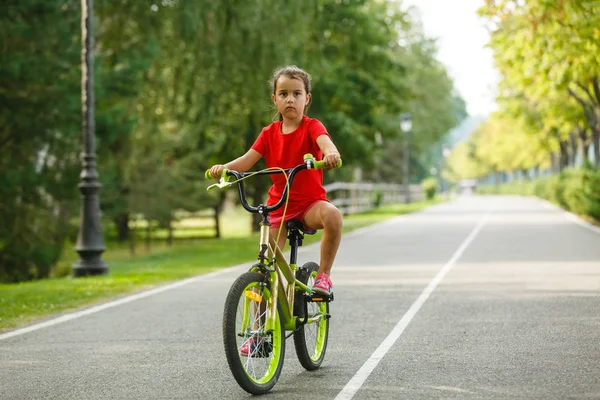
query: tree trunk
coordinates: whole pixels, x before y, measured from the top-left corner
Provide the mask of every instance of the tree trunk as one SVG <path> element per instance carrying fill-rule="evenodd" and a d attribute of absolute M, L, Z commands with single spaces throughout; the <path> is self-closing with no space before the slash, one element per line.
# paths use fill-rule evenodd
<path fill-rule="evenodd" d="M 582 162 L 588 158 L 589 147 L 591 142 L 589 136 L 587 135 L 587 131 L 584 127 L 579 127 L 578 126 L 577 131 L 579 138 L 581 149 Z"/>
<path fill-rule="evenodd" d="M 146 236 L 145 241 L 146 247 L 146 251 L 149 252 L 151 251 L 151 221 L 149 220 L 147 221 Z"/>
<path fill-rule="evenodd" d="M 592 133 L 592 139 L 594 146 L 594 154 L 595 160 L 594 164 L 596 167 L 600 167 L 600 131 L 596 130 L 596 131 Z"/>
<path fill-rule="evenodd" d="M 137 235 L 137 230 L 135 229 L 130 229 L 129 232 L 129 252 L 131 256 L 134 256 L 136 251 Z"/>
<path fill-rule="evenodd" d="M 172 222 L 170 219 L 167 223 L 168 234 L 167 239 L 167 246 L 170 247 L 172 246 L 173 240 L 173 229 Z"/>
<path fill-rule="evenodd" d="M 69 221 L 68 202 L 59 202 L 55 215 L 54 225 L 56 229 L 52 241 L 54 249 L 63 249 L 65 241 L 68 235 L 70 227 Z M 52 269 L 56 264 L 62 251 L 56 252 L 56 258 L 51 259 L 48 263 L 41 263 L 37 264 L 37 279 L 48 278 Z"/>
<path fill-rule="evenodd" d="M 551 162 L 551 174 L 553 175 L 558 173 L 559 172 L 560 172 L 558 160 L 557 161 L 558 158 L 555 152 L 553 152 L 550 154 Z"/>
<path fill-rule="evenodd" d="M 531 180 L 531 178 L 529 174 L 529 171 L 525 168 L 521 168 L 521 175 L 522 179 L 521 180 L 527 181 Z"/>
<path fill-rule="evenodd" d="M 600 106 L 596 106 L 595 110 L 596 118 L 596 124 L 591 128 L 592 134 L 592 140 L 594 147 L 594 164 L 596 167 L 600 167 Z"/>
<path fill-rule="evenodd" d="M 592 141 L 594 145 L 594 154 L 595 160 L 594 164 L 596 167 L 600 167 L 600 104 L 596 103 L 594 110 L 594 115 L 595 119 L 594 124 L 590 124 L 592 132 Z M 600 87 L 599 82 L 597 77 L 594 82 L 594 86 L 596 97 L 600 103 Z"/>
<path fill-rule="evenodd" d="M 120 242 L 126 241 L 129 237 L 129 228 L 128 224 L 129 220 L 129 213 L 125 212 L 114 217 L 113 221 L 117 230 L 117 241 Z"/>
<path fill-rule="evenodd" d="M 569 164 L 571 167 L 575 167 L 577 163 L 577 153 L 578 147 L 577 140 L 577 136 L 576 132 L 572 132 L 569 136 L 569 143 L 570 147 L 569 156 Z"/>
<path fill-rule="evenodd" d="M 256 206 L 260 204 L 266 204 L 267 195 L 269 187 L 269 182 L 265 176 L 260 176 L 254 179 L 253 186 L 251 192 L 248 196 L 250 199 L 252 206 Z M 258 214 L 252 214 L 251 224 L 251 232 L 258 232 L 260 228 L 259 224 L 262 219 L 262 216 Z"/>
<path fill-rule="evenodd" d="M 264 176 L 259 176 L 245 182 L 246 193 L 252 207 L 266 202 L 269 179 Z M 257 134 L 263 128 L 260 122 L 255 120 L 255 117 L 252 113 L 248 115 L 249 121 L 248 128 L 245 134 L 245 139 L 246 147 L 249 148 L 254 143 Z M 258 214 L 252 214 L 251 223 L 251 232 L 257 232 L 260 228 L 259 223 L 262 219 L 262 216 Z M 264 165 L 264 160 L 255 165 L 255 169 L 260 165 Z"/>
<path fill-rule="evenodd" d="M 568 167 L 569 163 L 569 157 L 568 142 L 565 140 L 560 140 L 559 142 L 560 150 L 559 167 L 559 171 L 561 172 Z"/>
<path fill-rule="evenodd" d="M 577 95 L 573 89 L 568 87 L 569 94 L 580 104 L 592 132 L 591 138 L 594 145 L 594 166 L 600 166 L 600 104 L 591 96 L 590 92 L 586 92 L 591 101 L 590 102 Z M 594 82 L 594 90 L 598 101 L 600 101 L 600 89 L 597 78 Z M 578 85 L 582 88 L 581 84 Z"/>
<path fill-rule="evenodd" d="M 221 238 L 220 227 L 219 219 L 221 207 L 220 204 L 216 204 L 213 209 L 214 210 L 214 214 L 215 234 L 215 238 Z"/>

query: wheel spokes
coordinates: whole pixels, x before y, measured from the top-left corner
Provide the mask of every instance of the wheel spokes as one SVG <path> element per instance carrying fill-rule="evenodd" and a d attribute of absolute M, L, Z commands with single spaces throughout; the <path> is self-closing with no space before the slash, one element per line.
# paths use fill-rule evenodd
<path fill-rule="evenodd" d="M 267 333 L 266 324 L 267 324 L 269 307 L 260 287 L 248 287 L 240 299 L 237 311 L 236 325 L 238 354 L 243 367 L 246 372 L 251 379 L 257 382 L 269 380 L 276 367 L 274 335 Z M 243 354 L 241 350 L 245 345 L 248 350 L 247 354 Z"/>
<path fill-rule="evenodd" d="M 326 307 L 325 303 L 319 303 L 309 302 L 307 306 L 308 312 L 308 318 L 320 317 L 317 321 L 304 325 L 304 333 L 306 346 L 311 359 L 315 360 L 319 358 L 322 350 L 322 343 L 319 342 L 323 340 L 324 330 L 326 327 L 327 322 L 324 318 L 326 311 Z M 316 272 L 309 276 L 308 282 L 307 286 L 312 287 L 314 283 Z"/>

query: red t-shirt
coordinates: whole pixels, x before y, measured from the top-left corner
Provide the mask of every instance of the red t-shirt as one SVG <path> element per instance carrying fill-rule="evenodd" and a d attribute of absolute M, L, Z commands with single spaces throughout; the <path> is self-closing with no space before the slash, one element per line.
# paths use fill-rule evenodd
<path fill-rule="evenodd" d="M 304 155 L 310 153 L 318 160 L 322 160 L 322 152 L 317 144 L 316 139 L 322 135 L 329 135 L 325 127 L 319 120 L 304 116 L 296 131 L 286 134 L 282 133 L 282 121 L 274 122 L 263 129 L 251 148 L 260 153 L 265 160 L 268 167 L 292 168 L 302 163 Z M 290 215 L 296 211 L 300 211 L 318 200 L 327 200 L 325 190 L 322 185 L 323 179 L 323 169 L 302 171 L 297 173 L 291 186 L 287 214 Z M 271 177 L 273 184 L 269 190 L 269 196 L 268 205 L 276 204 L 282 196 L 285 185 L 285 179 L 283 174 L 272 174 Z M 282 214 L 283 206 L 273 214 Z"/>

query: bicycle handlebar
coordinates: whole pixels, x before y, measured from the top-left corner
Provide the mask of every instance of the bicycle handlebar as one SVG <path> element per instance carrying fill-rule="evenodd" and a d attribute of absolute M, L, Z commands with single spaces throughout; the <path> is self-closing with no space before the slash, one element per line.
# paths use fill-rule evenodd
<path fill-rule="evenodd" d="M 259 207 L 250 206 L 246 200 L 246 196 L 243 184 L 243 178 L 254 175 L 268 175 L 281 173 L 285 173 L 289 174 L 288 182 L 280 199 L 276 204 L 269 206 L 264 206 L 267 212 L 271 212 L 281 207 L 287 195 L 288 189 L 292 185 L 293 179 L 298 172 L 307 169 L 321 169 L 326 167 L 324 160 L 318 161 L 310 154 L 304 155 L 304 163 L 292 168 L 280 170 L 266 170 L 255 172 L 247 172 L 241 173 L 236 171 L 225 169 L 222 172 L 220 182 L 216 184 L 211 185 L 206 189 L 209 191 L 215 188 L 223 188 L 230 187 L 233 183 L 237 183 L 241 202 L 243 207 L 248 211 L 254 213 L 259 213 Z M 212 178 L 208 169 L 205 173 L 206 180 Z M 336 168 L 342 167 L 342 160 L 340 159 Z M 236 178 L 235 182 L 230 182 L 231 177 Z"/>
<path fill-rule="evenodd" d="M 323 160 L 319 161 L 317 161 L 313 159 L 313 164 L 312 168 L 315 169 L 321 169 L 326 167 L 325 163 Z M 210 169 L 205 171 L 205 177 L 206 179 L 210 179 L 213 177 L 210 173 Z M 252 172 L 248 173 L 236 173 L 244 176 L 256 174 L 259 174 L 259 172 Z M 222 173 L 222 177 L 227 176 L 226 172 L 232 171 L 232 170 L 224 169 Z M 342 160 L 340 159 L 336 168 L 341 168 L 342 164 Z M 271 171 L 274 173 L 282 173 L 282 171 Z M 291 172 L 292 168 L 285 170 Z M 261 175 L 264 172 L 260 172 Z M 213 186 L 215 185 L 210 185 Z"/>

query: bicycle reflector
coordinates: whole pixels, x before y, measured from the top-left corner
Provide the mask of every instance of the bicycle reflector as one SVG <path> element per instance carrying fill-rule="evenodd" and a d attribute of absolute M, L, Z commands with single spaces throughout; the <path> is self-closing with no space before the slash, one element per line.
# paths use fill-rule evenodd
<path fill-rule="evenodd" d="M 261 295 L 258 293 L 248 290 L 245 293 L 246 297 L 259 303 L 262 302 L 262 295 Z"/>

